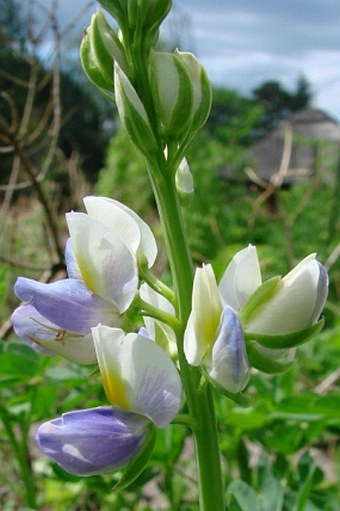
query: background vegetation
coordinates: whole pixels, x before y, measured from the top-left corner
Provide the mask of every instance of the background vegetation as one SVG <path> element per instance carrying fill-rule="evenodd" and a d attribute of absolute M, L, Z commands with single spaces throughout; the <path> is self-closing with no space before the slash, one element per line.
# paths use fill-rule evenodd
<path fill-rule="evenodd" d="M 111 489 L 119 474 L 78 479 L 66 473 L 39 453 L 34 442 L 34 433 L 39 422 L 73 409 L 95 406 L 105 402 L 103 391 L 89 369 L 38 354 L 13 336 L 8 318 L 17 303 L 12 290 L 16 275 L 25 275 L 47 282 L 64 276 L 63 248 L 66 237 L 63 213 L 73 208 L 81 209 L 81 197 L 88 192 L 112 196 L 138 211 L 152 226 L 161 247 L 162 237 L 143 161 L 115 121 L 114 112 L 80 76 L 77 65 L 61 68 L 60 40 L 67 34 L 56 22 L 53 10 L 44 11 L 44 20 L 40 25 L 33 19 L 24 19 L 17 0 L 0 0 L 0 150 L 1 164 L 0 187 L 0 335 L 0 508 L 5 511 L 26 510 L 54 511 L 161 510 L 194 511 L 196 490 L 192 467 L 192 448 L 187 431 L 176 424 L 159 433 L 156 448 L 147 471 L 123 494 L 112 494 Z M 216 395 L 228 506 L 231 511 L 295 511 L 338 510 L 340 465 L 339 435 L 340 423 L 339 363 L 340 359 L 339 168 L 334 168 L 333 186 L 318 177 L 322 170 L 317 168 L 313 178 L 288 188 L 268 184 L 264 189 L 250 181 L 243 169 L 251 164 L 248 148 L 293 112 L 311 104 L 311 88 L 306 78 L 299 78 L 295 90 L 289 92 L 278 82 L 265 82 L 247 98 L 232 90 L 218 89 L 214 91 L 214 104 L 209 121 L 190 151 L 188 158 L 195 182 L 195 194 L 185 213 L 188 234 L 195 262 L 211 261 L 220 275 L 235 252 L 249 243 L 257 244 L 265 279 L 277 273 L 283 274 L 308 253 L 316 251 L 330 272 L 330 293 L 325 312 L 327 326 L 312 342 L 300 348 L 297 364 L 288 372 L 274 377 L 254 374 L 250 383 L 255 402 L 250 408 L 242 409 L 220 396 Z M 40 57 L 44 30 L 48 26 L 53 36 L 52 58 L 47 62 Z M 162 250 L 157 262 L 157 272 L 169 280 L 165 256 Z M 227 180 L 223 170 L 227 166 L 234 170 Z"/>

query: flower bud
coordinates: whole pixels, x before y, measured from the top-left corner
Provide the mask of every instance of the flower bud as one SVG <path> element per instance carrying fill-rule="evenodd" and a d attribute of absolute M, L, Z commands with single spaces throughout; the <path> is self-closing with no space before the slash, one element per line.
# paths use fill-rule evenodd
<path fill-rule="evenodd" d="M 221 319 L 221 323 L 218 331 L 217 336 L 212 348 L 211 356 L 205 363 L 205 369 L 210 379 L 220 387 L 233 394 L 241 392 L 248 383 L 251 371 L 248 360 L 241 324 L 236 314 L 233 309 L 227 306 L 224 310 Z"/>
<path fill-rule="evenodd" d="M 113 81 L 113 73 L 114 59 L 118 62 L 119 66 L 123 69 L 127 68 L 123 47 L 117 35 L 111 28 L 107 22 L 102 12 L 99 11 L 92 16 L 91 23 L 87 29 L 80 47 L 80 55 L 83 68 L 89 79 L 108 97 L 113 101 L 113 92 L 114 88 Z"/>
<path fill-rule="evenodd" d="M 125 37 L 133 38 L 137 31 L 142 39 L 144 48 L 151 48 L 157 42 L 159 31 L 159 26 L 168 13 L 172 4 L 171 0 L 99 0 L 99 3 L 115 18 Z"/>
<path fill-rule="evenodd" d="M 198 60 L 192 53 L 186 52 L 180 52 L 176 49 L 175 54 L 181 61 L 184 65 L 190 77 L 193 96 L 193 106 L 191 124 L 191 131 L 196 131 L 204 125 L 210 112 L 212 100 L 212 93 L 210 81 L 203 67 Z"/>
<path fill-rule="evenodd" d="M 262 303 L 258 303 L 246 320 L 245 327 L 247 331 L 256 333 L 272 335 L 282 335 L 307 329 L 317 323 L 326 300 L 328 287 L 328 278 L 327 273 L 323 266 L 316 260 L 315 254 L 311 254 L 301 262 L 289 273 L 280 281 L 273 291 L 272 295 Z"/>
<path fill-rule="evenodd" d="M 98 0 L 98 1 L 106 11 L 110 13 L 116 20 L 121 27 L 123 23 L 127 16 L 127 6 L 128 2 L 125 0 Z"/>
<path fill-rule="evenodd" d="M 127 3 L 127 17 L 129 28 L 133 30 L 136 26 L 141 27 L 144 32 L 146 32 L 155 28 L 157 30 L 161 22 L 169 12 L 171 5 L 171 0 L 129 0 Z"/>
<path fill-rule="evenodd" d="M 168 13 L 170 9 L 172 4 L 172 0 L 143 0 L 142 5 L 141 3 L 142 14 L 144 18 L 144 22 L 143 24 L 145 27 L 152 28 L 158 27 Z"/>
<path fill-rule="evenodd" d="M 193 177 L 188 164 L 187 159 L 183 158 L 176 172 L 175 176 L 175 180 L 177 191 L 179 195 L 182 206 L 187 206 L 191 201 L 192 197 L 194 193 L 194 186 Z"/>
<path fill-rule="evenodd" d="M 289 273 L 284 278 L 274 277 L 262 283 L 260 268 L 256 248 L 250 245 L 237 253 L 227 268 L 221 280 L 219 287 L 224 303 L 231 306 L 237 311 L 245 332 L 245 338 L 248 345 L 252 341 L 256 341 L 265 348 L 284 349 L 290 349 L 307 341 L 323 327 L 323 320 L 318 320 L 326 300 L 328 289 L 328 278 L 326 270 L 316 259 L 315 254 L 309 255 Z"/>
<path fill-rule="evenodd" d="M 191 121 L 193 102 L 193 92 L 189 74 L 180 59 L 174 54 L 159 52 L 152 52 L 151 57 L 151 80 L 155 105 L 161 124 L 161 128 L 165 136 L 177 139 L 186 131 Z"/>
<path fill-rule="evenodd" d="M 153 151 L 157 149 L 157 144 L 149 122 L 148 116 L 144 107 L 136 91 L 127 77 L 116 62 L 114 76 L 117 106 L 120 118 L 124 124 L 131 139 L 138 148 L 146 155 L 150 155 Z"/>

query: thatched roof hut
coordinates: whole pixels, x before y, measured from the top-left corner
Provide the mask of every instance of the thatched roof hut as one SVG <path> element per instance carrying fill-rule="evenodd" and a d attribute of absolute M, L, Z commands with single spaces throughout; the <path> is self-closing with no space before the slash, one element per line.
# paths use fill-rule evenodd
<path fill-rule="evenodd" d="M 335 168 L 339 157 L 340 141 L 340 126 L 328 115 L 320 110 L 309 108 L 297 112 L 272 132 L 253 146 L 250 151 L 251 167 L 262 181 L 270 181 L 273 175 L 278 172 L 283 164 L 286 168 L 284 184 L 291 184 L 319 172 L 323 179 L 330 181 L 334 180 Z"/>

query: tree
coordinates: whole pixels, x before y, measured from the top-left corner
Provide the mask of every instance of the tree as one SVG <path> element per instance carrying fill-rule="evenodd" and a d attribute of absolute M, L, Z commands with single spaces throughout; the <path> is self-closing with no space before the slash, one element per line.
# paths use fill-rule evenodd
<path fill-rule="evenodd" d="M 295 94 L 292 95 L 292 102 L 291 106 L 293 111 L 297 111 L 310 106 L 313 96 L 310 82 L 308 80 L 305 76 L 301 75 L 298 79 L 296 85 L 296 89 Z"/>
<path fill-rule="evenodd" d="M 253 133 L 262 115 L 262 108 L 257 102 L 252 99 L 246 98 L 236 91 L 223 88 L 215 88 L 213 91 L 213 102 L 211 111 L 206 126 L 209 134 L 220 141 L 229 145 L 239 145 L 246 146 L 250 144 L 253 138 Z"/>
<path fill-rule="evenodd" d="M 0 48 L 0 53 L 8 49 L 8 45 L 13 43 L 21 48 L 25 47 L 24 46 L 27 35 L 26 27 L 21 14 L 22 8 L 17 0 L 0 0 L 0 39 L 1 43 Z"/>
<path fill-rule="evenodd" d="M 254 100 L 263 107 L 263 116 L 260 123 L 260 129 L 259 134 L 262 135 L 274 128 L 279 123 L 295 112 L 309 106 L 312 98 L 311 86 L 306 77 L 302 76 L 298 78 L 295 88 L 292 92 L 286 89 L 280 82 L 272 80 L 263 83 L 252 91 L 252 95 Z"/>
<path fill-rule="evenodd" d="M 22 15 L 22 11 L 17 0 L 0 0 L 0 89 L 3 93 L 0 98 L 0 116 L 2 122 L 0 131 L 9 129 L 20 132 L 23 145 L 25 138 L 22 133 L 27 134 L 27 140 L 32 139 L 28 134 L 37 133 L 36 128 L 46 120 L 46 125 L 54 128 L 42 130 L 39 141 L 34 137 L 36 144 L 30 147 L 30 153 L 34 164 L 40 168 L 48 145 L 49 132 L 54 131 L 58 149 L 68 158 L 74 153 L 78 155 L 87 178 L 92 182 L 96 180 L 98 172 L 102 166 L 105 147 L 112 132 L 106 133 L 103 127 L 107 117 L 113 113 L 98 107 L 99 103 L 94 94 L 90 94 L 88 82 L 79 80 L 75 73 L 70 70 L 66 73 L 59 69 L 59 63 L 53 63 L 48 66 L 41 60 L 39 45 L 45 39 L 32 20 L 31 32 L 27 31 L 26 21 Z M 2 155 L 0 183 L 7 183 L 12 167 L 12 153 L 5 151 Z M 60 170 L 52 162 L 48 176 L 54 179 L 60 180 Z M 25 115 L 28 123 L 25 129 L 18 128 Z M 31 115 L 27 115 L 29 101 Z M 56 121 L 60 126 L 56 134 Z M 56 45 L 60 35 L 56 33 Z M 52 118 L 60 115 L 60 119 Z M 40 36 L 35 37 L 34 31 Z M 56 54 L 60 50 L 56 48 Z"/>

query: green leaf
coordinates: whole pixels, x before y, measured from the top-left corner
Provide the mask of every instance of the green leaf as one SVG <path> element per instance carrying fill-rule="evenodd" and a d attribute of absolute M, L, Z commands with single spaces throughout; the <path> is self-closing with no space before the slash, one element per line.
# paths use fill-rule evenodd
<path fill-rule="evenodd" d="M 308 498 L 312 489 L 313 483 L 314 474 L 316 469 L 315 464 L 313 459 L 307 451 L 300 459 L 298 468 L 302 471 L 301 485 L 299 489 L 293 511 L 305 511 L 308 499 Z"/>
<path fill-rule="evenodd" d="M 261 511 L 260 505 L 255 492 L 250 486 L 241 480 L 238 480 L 233 482 L 229 485 L 228 490 L 227 497 L 230 511 Z"/>
<path fill-rule="evenodd" d="M 282 400 L 278 410 L 271 412 L 271 414 L 275 419 L 304 421 L 310 423 L 315 422 L 321 427 L 323 422 L 325 428 L 330 423 L 339 424 L 340 414 L 340 395 L 336 394 L 327 396 L 321 396 L 309 393 L 304 393 L 296 396 L 291 396 Z"/>
<path fill-rule="evenodd" d="M 24 381 L 30 379 L 36 375 L 39 363 L 39 358 L 33 349 L 23 344 L 22 345 L 16 344 L 11 344 L 0 356 L 0 381 L 19 380 Z"/>
<path fill-rule="evenodd" d="M 133 483 L 141 474 L 145 468 L 150 458 L 153 451 L 156 439 L 156 427 L 151 423 L 146 440 L 142 448 L 132 461 L 127 465 L 121 478 L 114 486 L 113 489 L 114 492 L 119 492 L 123 490 Z"/>
<path fill-rule="evenodd" d="M 263 346 L 268 348 L 277 349 L 288 349 L 305 343 L 318 333 L 320 332 L 324 324 L 324 318 L 321 318 L 317 323 L 308 328 L 294 332 L 286 334 L 275 335 L 269 334 L 264 334 L 248 332 L 245 332 L 245 338 L 246 342 L 252 341 L 256 341 Z"/>
<path fill-rule="evenodd" d="M 263 511 L 282 511 L 284 499 L 284 491 L 279 481 L 275 476 L 273 472 L 273 466 L 269 456 L 263 453 L 260 458 L 258 465 L 259 472 L 259 476 L 261 488 L 261 495 L 263 495 Z"/>

